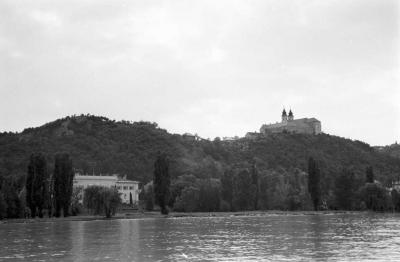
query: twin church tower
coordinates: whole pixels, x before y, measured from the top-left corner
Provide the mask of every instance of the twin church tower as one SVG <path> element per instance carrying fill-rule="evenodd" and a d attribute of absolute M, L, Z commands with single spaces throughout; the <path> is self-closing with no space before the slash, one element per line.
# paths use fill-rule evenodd
<path fill-rule="evenodd" d="M 283 109 L 282 116 L 282 123 L 285 122 L 294 120 L 294 117 L 292 112 L 290 108 L 290 110 L 288 115 L 287 116 L 286 111 L 287 110 Z"/>

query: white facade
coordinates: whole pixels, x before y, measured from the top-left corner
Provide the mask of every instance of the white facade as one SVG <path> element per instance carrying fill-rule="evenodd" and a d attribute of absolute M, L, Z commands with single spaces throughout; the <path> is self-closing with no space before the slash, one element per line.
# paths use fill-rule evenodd
<path fill-rule="evenodd" d="M 392 189 L 394 189 L 399 192 L 400 192 L 400 180 L 396 181 L 393 181 L 392 184 Z"/>
<path fill-rule="evenodd" d="M 125 203 L 129 204 L 130 202 L 130 195 L 132 195 L 132 203 L 138 203 L 139 199 L 139 182 L 123 179 L 124 180 L 119 180 L 116 182 L 116 186 L 121 198 L 123 203 Z"/>
<path fill-rule="evenodd" d="M 90 186 L 100 186 L 112 188 L 115 187 L 120 194 L 121 199 L 123 203 L 130 204 L 130 195 L 132 195 L 132 203 L 137 204 L 139 200 L 139 182 L 135 181 L 128 180 L 125 178 L 119 178 L 118 175 L 106 176 L 84 175 L 79 174 L 75 174 L 73 184 L 76 188 L 80 187 L 84 189 Z"/>

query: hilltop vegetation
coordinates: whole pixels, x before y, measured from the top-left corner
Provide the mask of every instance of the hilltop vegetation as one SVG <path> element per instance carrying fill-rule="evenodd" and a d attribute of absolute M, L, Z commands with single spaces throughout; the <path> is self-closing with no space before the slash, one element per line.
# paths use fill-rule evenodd
<path fill-rule="evenodd" d="M 36 128 L 29 128 L 20 133 L 1 133 L 0 138 L 0 174 L 6 175 L 20 176 L 26 173 L 26 164 L 32 152 L 42 152 L 47 158 L 48 162 L 54 162 L 53 157 L 58 152 L 68 152 L 73 160 L 75 169 L 79 169 L 86 173 L 112 173 L 127 174 L 129 178 L 146 182 L 153 172 L 153 164 L 157 151 L 165 151 L 176 159 L 181 152 L 179 137 L 168 134 L 165 130 L 159 129 L 155 123 L 142 122 L 132 123 L 124 121 L 117 122 L 101 117 L 88 115 L 84 116 L 76 116 L 63 118 Z"/>
<path fill-rule="evenodd" d="M 315 136 L 299 134 L 274 134 L 253 139 L 241 138 L 234 141 L 222 141 L 218 138 L 213 141 L 203 140 L 197 140 L 179 135 L 169 133 L 165 130 L 158 127 L 156 123 L 142 122 L 115 121 L 102 117 L 87 115 L 82 115 L 63 118 L 36 128 L 29 128 L 20 133 L 0 133 L 0 176 L 25 177 L 30 153 L 41 152 L 47 157 L 48 162 L 54 162 L 53 156 L 59 152 L 67 152 L 73 160 L 75 170 L 79 169 L 86 173 L 113 173 L 126 174 L 129 179 L 134 179 L 146 183 L 152 179 L 155 158 L 158 152 L 164 152 L 169 156 L 172 179 L 187 173 L 199 178 L 219 178 L 227 168 L 238 166 L 247 167 L 251 161 L 256 161 L 260 172 L 297 169 L 306 171 L 308 157 L 313 155 L 320 163 L 325 183 L 330 184 L 343 167 L 351 168 L 358 176 L 364 175 L 365 168 L 370 165 L 374 167 L 377 179 L 384 183 L 389 183 L 400 174 L 400 161 L 389 155 L 380 153 L 365 143 L 342 138 L 325 134 Z"/>
<path fill-rule="evenodd" d="M 400 159 L 400 144 L 396 143 L 394 143 L 394 144 L 382 147 L 376 147 L 377 150 L 382 153 L 385 154 L 395 157 Z"/>

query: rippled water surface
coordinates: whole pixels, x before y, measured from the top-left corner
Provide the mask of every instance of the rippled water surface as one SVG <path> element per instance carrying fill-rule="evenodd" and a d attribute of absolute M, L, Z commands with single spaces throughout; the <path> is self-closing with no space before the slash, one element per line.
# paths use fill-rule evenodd
<path fill-rule="evenodd" d="M 178 218 L 160 219 L 91 221 L 71 221 L 51 223 L 13 224 L 0 224 L 0 261 L 202 261 L 209 260 L 224 261 L 244 261 L 248 260 L 261 261 L 326 261 L 363 261 L 367 260 L 392 261 L 400 261 L 400 216 L 392 214 L 341 214 L 299 215 L 292 214 L 288 215 L 278 215 L 231 217 Z"/>

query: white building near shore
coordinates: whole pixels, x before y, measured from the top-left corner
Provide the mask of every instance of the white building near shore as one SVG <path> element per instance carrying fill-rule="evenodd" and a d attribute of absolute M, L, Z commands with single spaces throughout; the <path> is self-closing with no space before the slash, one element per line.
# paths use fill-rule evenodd
<path fill-rule="evenodd" d="M 74 177 L 73 184 L 75 188 L 81 187 L 83 190 L 90 186 L 101 186 L 111 188 L 116 187 L 121 196 L 122 203 L 130 204 L 130 198 L 132 195 L 132 204 L 137 204 L 139 200 L 139 182 L 126 179 L 126 176 L 122 178 L 115 174 L 113 175 L 108 175 L 104 176 L 100 175 L 83 175 L 77 172 Z M 81 200 L 83 202 L 83 194 Z"/>

